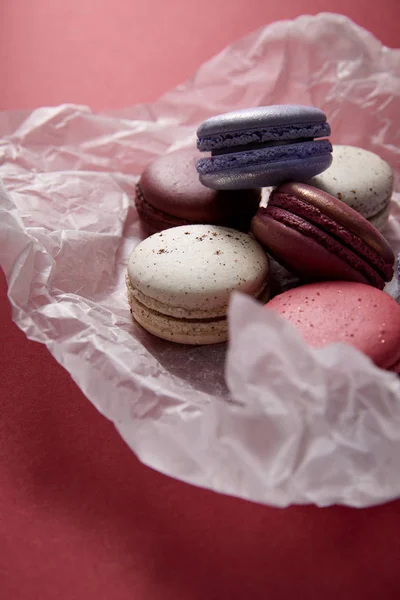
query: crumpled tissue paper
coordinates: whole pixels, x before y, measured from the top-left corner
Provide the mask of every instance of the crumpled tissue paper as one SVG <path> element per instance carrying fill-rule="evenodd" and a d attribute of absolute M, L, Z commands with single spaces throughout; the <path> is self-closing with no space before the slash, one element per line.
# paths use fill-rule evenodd
<path fill-rule="evenodd" d="M 208 116 L 249 106 L 291 102 L 315 105 L 326 112 L 332 127 L 332 142 L 357 145 L 377 152 L 394 167 L 396 192 L 400 183 L 400 51 L 383 47 L 372 35 L 340 15 L 325 14 L 272 24 L 238 41 L 200 67 L 194 78 L 172 90 L 152 105 L 95 115 L 88 107 L 67 105 L 24 112 L 0 112 L 0 259 L 8 281 L 13 318 L 29 338 L 42 342 L 68 371 L 90 401 L 111 421 L 141 461 L 173 477 L 224 493 L 277 506 L 304 503 L 368 506 L 400 496 L 400 382 L 395 375 L 380 370 L 356 350 L 339 343 L 320 350 L 308 348 L 289 325 L 244 295 L 233 295 L 229 313 L 231 344 L 208 347 L 182 347 L 152 337 L 132 323 L 126 299 L 124 278 L 128 255 L 140 238 L 138 221 L 133 202 L 134 185 L 144 166 L 158 154 L 193 144 L 197 125 Z M 394 195 L 390 220 L 384 233 L 397 253 L 400 249 L 400 196 Z M 386 290 L 398 299 L 400 293 L 395 279 Z"/>

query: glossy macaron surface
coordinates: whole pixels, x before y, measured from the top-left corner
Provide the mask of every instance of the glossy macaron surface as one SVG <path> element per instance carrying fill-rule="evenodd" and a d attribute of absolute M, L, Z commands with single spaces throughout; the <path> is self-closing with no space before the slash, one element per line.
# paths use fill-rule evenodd
<path fill-rule="evenodd" d="M 334 197 L 307 184 L 289 183 L 278 187 L 272 192 L 266 208 L 260 208 L 252 222 L 252 231 L 256 238 L 280 261 L 291 270 L 311 279 L 339 279 L 369 283 L 380 289 L 393 277 L 394 255 L 387 241 L 375 228 L 356 212 Z"/>
<path fill-rule="evenodd" d="M 400 372 L 400 306 L 387 294 L 373 287 L 358 283 L 339 282 L 324 282 L 309 284 L 287 291 L 271 300 L 265 307 L 269 310 L 274 310 L 295 326 L 309 345 L 318 347 L 337 342 L 345 342 L 357 348 L 371 358 L 376 365 L 382 368 Z"/>

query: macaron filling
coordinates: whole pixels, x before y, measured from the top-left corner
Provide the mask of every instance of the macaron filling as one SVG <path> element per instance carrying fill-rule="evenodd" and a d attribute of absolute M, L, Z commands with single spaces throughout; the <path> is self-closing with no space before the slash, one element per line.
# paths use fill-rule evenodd
<path fill-rule="evenodd" d="M 215 149 L 211 151 L 211 156 L 215 156 L 224 155 L 241 152 L 255 150 L 259 150 L 265 148 L 288 145 L 297 143 L 312 142 L 314 138 L 301 138 L 294 140 L 275 141 L 267 142 L 256 142 L 241 146 L 237 146 L 226 148 Z"/>
<path fill-rule="evenodd" d="M 129 278 L 127 278 L 127 285 L 129 292 L 130 301 L 134 300 L 137 303 L 153 314 L 166 316 L 177 321 L 191 322 L 195 321 L 210 322 L 222 320 L 226 318 L 227 304 L 213 307 L 211 311 L 209 310 L 188 309 L 180 306 L 166 304 L 147 295 L 134 288 Z M 255 298 L 264 301 L 268 297 L 269 291 L 268 286 L 265 280 L 259 289 L 251 295 Z"/>
<path fill-rule="evenodd" d="M 151 308 L 144 303 L 139 301 L 138 298 L 133 295 L 132 301 L 139 305 L 148 312 L 156 316 L 168 317 L 168 320 L 179 322 L 185 322 L 190 323 L 194 321 L 199 322 L 205 323 L 209 323 L 220 322 L 226 320 L 226 315 L 219 316 L 215 317 L 204 317 L 200 318 L 192 317 L 178 317 L 161 312 L 155 310 Z"/>
<path fill-rule="evenodd" d="M 227 305 L 222 306 L 217 310 L 212 310 L 212 314 L 207 315 L 205 311 L 188 310 L 181 307 L 171 307 L 157 301 L 153 298 L 146 296 L 133 287 L 128 274 L 126 280 L 128 298 L 132 316 L 140 325 L 155 335 L 175 342 L 187 344 L 205 344 L 222 342 L 226 341 L 228 328 L 226 312 L 227 312 Z M 262 287 L 260 293 L 254 296 L 263 303 L 269 301 L 269 286 L 266 282 Z M 171 314 L 174 310 L 175 314 Z"/>
<path fill-rule="evenodd" d="M 330 125 L 326 122 L 321 123 L 297 124 L 282 126 L 247 128 L 244 130 L 217 133 L 204 137 L 199 136 L 197 146 L 200 151 L 214 151 L 218 149 L 224 149 L 256 143 L 274 142 L 281 144 L 285 141 L 293 141 L 299 139 L 305 139 L 312 140 L 316 138 L 329 136 L 331 132 Z"/>

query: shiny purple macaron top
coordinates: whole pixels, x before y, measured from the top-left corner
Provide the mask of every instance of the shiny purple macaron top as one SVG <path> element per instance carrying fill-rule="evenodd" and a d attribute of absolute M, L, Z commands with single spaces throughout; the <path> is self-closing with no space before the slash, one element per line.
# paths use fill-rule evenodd
<path fill-rule="evenodd" d="M 214 151 L 257 143 L 281 143 L 285 141 L 302 140 L 309 140 L 330 135 L 330 127 L 326 120 L 326 115 L 319 108 L 299 105 L 271 105 L 240 110 L 212 117 L 205 121 L 197 130 L 199 151 Z"/>

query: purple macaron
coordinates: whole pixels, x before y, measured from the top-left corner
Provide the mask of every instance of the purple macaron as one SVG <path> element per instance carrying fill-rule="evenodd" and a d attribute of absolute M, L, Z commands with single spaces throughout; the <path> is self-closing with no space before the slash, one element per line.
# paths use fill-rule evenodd
<path fill-rule="evenodd" d="M 242 189 L 246 188 L 274 186 L 287 181 L 305 181 L 327 169 L 332 161 L 332 147 L 329 140 L 316 138 L 325 138 L 330 135 L 330 128 L 324 113 L 317 108 L 298 105 L 273 105 L 236 111 L 208 119 L 197 129 L 199 151 L 210 151 L 212 156 L 198 160 L 197 167 L 201 182 L 208 187 L 216 189 Z"/>

